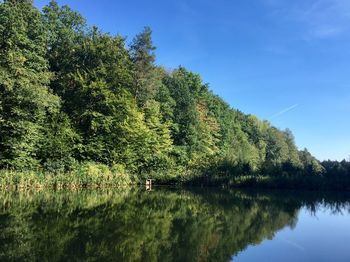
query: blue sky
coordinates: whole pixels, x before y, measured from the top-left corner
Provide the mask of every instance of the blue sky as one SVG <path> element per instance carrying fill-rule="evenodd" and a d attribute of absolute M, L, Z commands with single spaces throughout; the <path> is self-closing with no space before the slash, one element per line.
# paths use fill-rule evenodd
<path fill-rule="evenodd" d="M 101 0 L 97 1 L 77 0 L 58 0 L 59 4 L 67 4 L 87 18 L 89 25 L 96 25 L 106 32 L 127 36 L 129 40 L 147 25 L 153 29 L 153 37 L 156 47 L 157 63 L 169 68 L 175 68 L 181 65 L 201 75 L 204 82 L 208 82 L 212 90 L 226 100 L 230 105 L 247 113 L 256 114 L 259 118 L 269 120 L 276 126 L 283 129 L 288 127 L 293 131 L 299 148 L 308 148 L 310 152 L 320 159 L 341 159 L 350 157 L 350 8 L 350 0 L 212 0 L 133 0 L 123 1 Z M 49 2 L 48 0 L 34 0 L 35 5 L 40 8 Z"/>

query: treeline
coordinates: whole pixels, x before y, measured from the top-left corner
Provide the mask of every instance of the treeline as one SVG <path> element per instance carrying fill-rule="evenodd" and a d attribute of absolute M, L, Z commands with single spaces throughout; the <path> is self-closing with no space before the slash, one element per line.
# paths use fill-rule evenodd
<path fill-rule="evenodd" d="M 322 165 L 325 169 L 328 176 L 350 176 L 350 162 L 345 160 L 339 161 L 332 161 L 330 160 L 324 161 L 321 163 Z"/>
<path fill-rule="evenodd" d="M 219 97 L 210 91 L 208 84 L 203 83 L 200 76 L 182 67 L 169 71 L 156 64 L 155 49 L 151 39 L 152 30 L 147 27 L 127 44 L 126 38 L 120 35 L 114 36 L 103 32 L 96 27 L 89 27 L 82 16 L 67 6 L 60 6 L 53 0 L 40 12 L 30 0 L 4 0 L 0 6 L 0 168 L 22 170 L 44 170 L 52 172 L 69 172 L 83 163 L 95 163 L 103 167 L 107 166 L 138 178 L 151 175 L 160 182 L 188 181 L 200 177 L 201 183 L 209 180 L 218 181 L 217 177 L 231 178 L 236 175 L 288 175 L 303 176 L 310 175 L 321 176 L 325 169 L 306 149 L 298 152 L 291 130 L 279 130 L 266 121 L 261 121 L 252 115 L 246 115 L 232 108 Z"/>
<path fill-rule="evenodd" d="M 323 176 L 327 182 L 328 187 L 335 188 L 341 188 L 339 189 L 345 188 L 349 190 L 350 190 L 350 162 L 345 160 L 339 161 L 334 161 L 328 160 L 321 163 L 323 167 L 325 170 L 323 174 Z"/>

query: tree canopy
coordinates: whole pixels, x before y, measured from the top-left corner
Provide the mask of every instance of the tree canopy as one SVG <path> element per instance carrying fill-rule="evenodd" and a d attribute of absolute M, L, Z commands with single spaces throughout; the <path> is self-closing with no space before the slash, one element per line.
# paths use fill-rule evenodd
<path fill-rule="evenodd" d="M 152 41 L 152 30 L 147 26 L 128 44 L 123 36 L 104 33 L 96 27 L 89 27 L 82 16 L 67 6 L 59 6 L 56 1 L 51 1 L 41 12 L 34 7 L 31 1 L 8 1 L 0 2 L 0 168 L 12 168 L 17 169 L 55 167 L 68 170 L 74 162 L 90 161 L 111 166 L 117 164 L 122 166 L 129 172 L 137 175 L 152 174 L 161 180 L 171 179 L 172 174 L 179 174 L 181 178 L 187 179 L 188 169 L 208 175 L 209 171 L 232 176 L 239 174 L 264 174 L 277 175 L 283 173 L 305 175 L 311 174 L 318 175 L 324 173 L 324 168 L 307 150 L 299 151 L 290 130 L 280 130 L 274 127 L 266 120 L 262 121 L 253 115 L 247 115 L 229 105 L 209 89 L 209 85 L 203 82 L 199 75 L 181 66 L 173 70 L 167 70 L 156 64 L 155 47 Z"/>

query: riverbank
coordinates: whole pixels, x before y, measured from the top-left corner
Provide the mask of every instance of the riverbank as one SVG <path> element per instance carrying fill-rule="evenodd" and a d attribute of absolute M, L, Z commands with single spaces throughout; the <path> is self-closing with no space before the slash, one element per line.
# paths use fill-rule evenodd
<path fill-rule="evenodd" d="M 51 172 L 42 170 L 28 171 L 0 170 L 0 189 L 22 189 L 45 188 L 59 189 L 62 188 L 85 188 L 120 187 L 130 186 L 144 184 L 146 178 L 152 178 L 154 185 L 202 186 L 210 187 L 231 188 L 251 188 L 274 189 L 289 189 L 322 191 L 326 190 L 335 191 L 350 191 L 350 181 L 349 176 L 345 175 L 330 176 L 326 174 L 320 175 L 303 175 L 295 173 L 293 174 L 284 173 L 280 175 L 272 175 L 246 174 L 238 175 L 238 174 L 202 173 L 198 170 L 173 170 L 168 173 L 138 174 L 138 175 L 129 173 L 120 165 L 109 167 L 105 165 L 93 163 L 89 163 L 78 164 L 75 168 L 69 171 Z"/>
<path fill-rule="evenodd" d="M 192 185 L 213 186 L 220 186 L 226 188 L 250 188 L 273 189 L 311 190 L 314 191 L 350 191 L 350 177 L 347 175 L 337 175 L 329 176 L 328 174 L 314 175 L 292 174 L 285 173 L 278 175 L 261 175 L 257 174 L 247 175 L 236 175 L 232 176 L 222 175 L 218 175 L 212 176 L 208 175 L 205 177 L 199 177 L 188 183 Z"/>

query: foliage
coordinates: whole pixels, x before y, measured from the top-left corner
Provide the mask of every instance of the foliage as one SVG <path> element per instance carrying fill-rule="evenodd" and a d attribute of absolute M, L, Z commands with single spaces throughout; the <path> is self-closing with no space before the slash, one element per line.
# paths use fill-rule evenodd
<path fill-rule="evenodd" d="M 48 86 L 52 75 L 48 69 L 48 64 L 45 58 L 47 48 L 46 44 L 47 40 L 47 31 L 42 21 L 40 12 L 32 6 L 31 1 L 4 1 L 0 6 L 0 82 L 0 163 L 1 167 L 8 166 L 19 168 L 28 168 L 37 166 L 39 162 L 37 155 L 38 146 L 43 137 L 42 127 L 47 117 L 48 112 L 52 113 L 58 110 L 59 106 L 59 98 L 51 93 Z"/>
<path fill-rule="evenodd" d="M 120 165 L 114 165 L 111 167 L 105 165 L 88 162 L 77 164 L 75 162 L 74 170 L 66 172 L 61 172 L 59 171 L 54 173 L 40 170 L 34 171 L 26 171 L 0 170 L 0 189 L 20 189 L 45 188 L 57 189 L 60 188 L 81 188 L 90 187 L 95 188 L 104 187 L 129 186 L 135 182 L 131 175 L 127 174 L 124 167 Z"/>
<path fill-rule="evenodd" d="M 119 35 L 114 36 L 102 32 L 96 27 L 89 27 L 82 16 L 67 6 L 59 6 L 56 1 L 51 1 L 40 13 L 30 1 L 8 1 L 0 3 L 0 116 L 0 168 L 39 170 L 54 172 L 71 172 L 77 163 L 89 162 L 109 166 L 120 165 L 137 180 L 152 176 L 162 183 L 197 181 L 201 183 L 211 181 L 232 181 L 238 176 L 322 176 L 325 170 L 321 165 L 307 150 L 298 151 L 291 130 L 279 130 L 266 121 L 261 121 L 252 115 L 247 115 L 231 107 L 224 101 L 210 91 L 208 84 L 203 83 L 200 76 L 182 67 L 168 71 L 157 65 L 151 29 L 147 27 L 132 40 L 128 47 L 125 38 Z"/>

